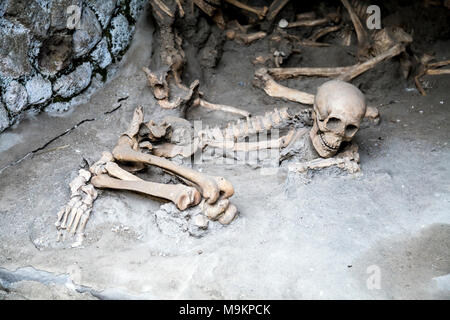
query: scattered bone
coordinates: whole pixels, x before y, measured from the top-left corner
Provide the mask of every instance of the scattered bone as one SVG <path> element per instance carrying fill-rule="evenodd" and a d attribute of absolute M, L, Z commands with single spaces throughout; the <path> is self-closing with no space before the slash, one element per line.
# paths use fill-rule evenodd
<path fill-rule="evenodd" d="M 338 22 L 340 19 L 340 15 L 337 13 L 331 13 L 326 16 L 322 18 L 317 19 L 311 18 L 302 18 L 301 15 L 299 20 L 297 16 L 297 21 L 289 23 L 287 27 L 287 28 L 304 27 L 312 27 L 322 25 L 331 22 Z"/>
<path fill-rule="evenodd" d="M 225 0 L 225 2 L 229 3 L 246 11 L 256 14 L 260 20 L 264 19 L 268 11 L 268 7 L 264 6 L 263 8 L 260 8 L 249 6 L 236 0 Z"/>
<path fill-rule="evenodd" d="M 367 57 L 369 55 L 369 51 L 371 44 L 371 40 L 360 20 L 360 19 L 348 0 L 341 0 L 342 3 L 347 10 L 354 26 L 358 41 L 358 57 L 361 58 Z"/>
<path fill-rule="evenodd" d="M 278 14 L 286 5 L 290 0 L 274 0 L 269 7 L 266 18 L 269 21 L 271 21 L 275 19 L 275 18 Z"/>
<path fill-rule="evenodd" d="M 254 65 L 259 64 L 264 64 L 271 59 L 272 55 L 269 54 L 269 55 L 264 56 L 260 55 L 255 58 L 252 62 Z"/>
<path fill-rule="evenodd" d="M 236 206 L 232 204 L 230 204 L 223 214 L 223 215 L 220 216 L 218 220 L 222 225 L 227 225 L 231 223 L 237 216 L 238 215 L 238 211 Z"/>
<path fill-rule="evenodd" d="M 338 80 L 349 81 L 353 79 L 366 71 L 375 67 L 380 62 L 398 55 L 403 52 L 405 48 L 403 44 L 398 44 L 383 53 L 364 62 L 358 64 L 354 66 L 349 70 L 339 76 Z"/>
<path fill-rule="evenodd" d="M 220 215 L 222 215 L 229 206 L 229 204 L 230 204 L 228 199 L 220 199 L 214 204 L 209 204 L 205 202 L 203 203 L 202 207 L 202 211 L 208 219 L 213 220 L 213 221 L 218 219 Z"/>
<path fill-rule="evenodd" d="M 249 44 L 260 39 L 264 38 L 267 34 L 267 33 L 262 31 L 249 34 L 241 33 L 239 33 L 234 30 L 228 30 L 226 34 L 227 38 L 230 40 L 239 40 L 246 44 Z"/>
<path fill-rule="evenodd" d="M 149 154 L 144 154 L 131 149 L 130 140 L 127 136 L 122 136 L 113 151 L 114 158 L 119 161 L 132 162 L 137 162 L 156 166 L 166 170 L 171 173 L 184 178 L 196 184 L 200 188 L 202 196 L 210 203 L 215 203 L 219 196 L 221 190 L 215 181 L 211 177 L 186 167 L 179 166 L 166 159 Z"/>
<path fill-rule="evenodd" d="M 326 68 L 328 67 L 320 68 L 306 67 L 298 68 L 292 67 L 294 68 L 271 68 L 267 69 L 268 72 L 274 79 L 281 80 L 303 76 L 311 76 L 332 77 L 336 77 L 352 69 L 353 66 L 346 67 L 340 67 Z"/>
<path fill-rule="evenodd" d="M 401 27 L 390 27 L 389 28 L 385 28 L 378 30 L 372 34 L 373 43 L 371 47 L 369 52 L 371 56 L 376 56 L 381 54 L 387 51 L 391 48 L 397 44 L 402 44 L 406 46 L 412 42 L 413 40 L 412 36 L 404 31 Z"/>
<path fill-rule="evenodd" d="M 336 77 L 341 80 L 346 81 L 350 81 L 366 71 L 372 69 L 380 62 L 398 55 L 404 51 L 404 46 L 401 44 L 397 44 L 381 54 L 362 63 L 359 63 L 352 66 L 328 68 L 311 68 L 307 67 L 301 68 L 271 68 L 267 69 L 267 73 L 274 77 L 276 79 L 287 79 L 302 76 Z M 286 98 L 290 100 L 300 102 L 300 101 L 290 99 L 285 96 L 280 96 L 278 97 Z M 255 77 L 262 76 L 257 74 L 259 71 L 255 72 Z M 305 101 L 300 103 L 312 104 Z M 260 72 L 264 72 L 260 68 Z M 266 77 L 269 81 L 271 79 Z M 310 102 L 313 100 L 306 100 Z"/>
<path fill-rule="evenodd" d="M 194 106 L 199 106 L 212 110 L 216 110 L 225 112 L 230 113 L 238 114 L 245 117 L 249 117 L 250 113 L 244 110 L 234 107 L 220 104 L 216 104 L 210 103 L 202 99 L 198 98 L 194 101 Z"/>
<path fill-rule="evenodd" d="M 145 67 L 141 69 L 146 73 L 149 86 L 152 88 L 154 97 L 161 108 L 166 109 L 187 108 L 198 95 L 199 80 L 196 80 L 192 82 L 189 88 L 186 88 L 181 82 L 178 72 L 179 68 L 173 71 L 176 83 L 180 89 L 177 93 L 178 96 L 173 97 L 171 102 L 169 99 L 169 95 L 170 89 L 167 81 L 168 73 L 168 69 L 164 68 L 157 72 L 153 72 Z"/>
<path fill-rule="evenodd" d="M 438 62 L 433 63 L 429 63 L 433 56 L 428 55 L 424 55 L 421 59 L 421 68 L 418 73 L 414 78 L 416 86 L 420 93 L 424 96 L 426 96 L 426 93 L 420 81 L 421 77 L 425 75 L 437 75 L 450 74 L 450 69 L 437 69 L 450 64 L 450 60 L 446 60 Z"/>
<path fill-rule="evenodd" d="M 193 0 L 193 3 L 198 7 L 205 13 L 209 16 L 212 17 L 214 16 L 217 9 L 217 8 L 211 5 L 205 1 L 203 0 Z"/>
<path fill-rule="evenodd" d="M 255 80 L 254 82 L 255 86 L 262 88 L 268 95 L 272 97 L 281 98 L 300 103 L 305 104 L 313 104 L 314 99 L 314 95 L 297 90 L 286 87 L 279 84 L 273 79 L 265 68 L 260 68 L 255 73 Z"/>
<path fill-rule="evenodd" d="M 161 10 L 169 16 L 173 18 L 174 16 L 173 12 L 166 6 L 162 0 L 152 0 L 152 2 L 156 4 Z"/>
<path fill-rule="evenodd" d="M 358 151 L 356 145 L 352 145 L 349 148 L 335 156 L 335 157 L 323 159 L 324 158 L 319 158 L 309 161 L 301 163 L 297 163 L 289 164 L 288 170 L 299 173 L 304 173 L 310 170 L 317 170 L 334 166 L 336 166 L 351 173 L 355 173 L 360 171 L 359 162 L 359 156 Z"/>
<path fill-rule="evenodd" d="M 219 8 L 216 12 L 212 18 L 212 19 L 221 30 L 225 30 L 226 26 L 225 18 L 224 18 L 222 10 Z"/>
<path fill-rule="evenodd" d="M 180 16 L 180 17 L 184 17 L 185 13 L 182 5 L 181 0 L 176 0 L 177 5 L 179 10 Z"/>
<path fill-rule="evenodd" d="M 331 27 L 326 27 L 318 30 L 314 32 L 312 36 L 309 39 L 310 41 L 315 42 L 322 37 L 332 32 L 334 32 L 340 29 L 340 26 L 329 26 Z"/>

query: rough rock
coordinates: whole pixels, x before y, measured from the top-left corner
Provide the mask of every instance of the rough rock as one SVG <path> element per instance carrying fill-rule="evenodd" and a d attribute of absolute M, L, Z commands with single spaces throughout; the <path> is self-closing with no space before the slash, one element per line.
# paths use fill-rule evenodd
<path fill-rule="evenodd" d="M 138 17 L 144 6 L 147 1 L 148 0 L 131 0 L 129 5 L 130 7 L 130 13 L 131 17 L 135 20 L 137 20 Z"/>
<path fill-rule="evenodd" d="M 17 24 L 14 24 L 4 18 L 0 18 L 0 77 L 4 77 L 17 78 L 23 75 L 28 75 L 31 71 L 31 66 L 28 57 L 28 51 L 30 47 L 30 41 L 29 30 L 22 26 Z"/>
<path fill-rule="evenodd" d="M 116 8 L 117 0 L 89 0 L 88 3 L 91 7 L 97 16 L 103 28 L 107 27 L 110 21 L 115 8 Z"/>
<path fill-rule="evenodd" d="M 103 69 L 102 76 L 114 71 L 110 67 L 113 62 L 119 61 L 130 43 L 135 23 L 147 0 L 0 0 L 0 99 L 7 114 L 8 120 L 2 119 L 2 128 L 7 123 L 11 125 L 23 118 L 18 115 L 32 105 L 38 106 L 35 111 L 39 111 L 54 98 L 58 97 L 57 102 L 66 102 L 58 98 L 74 98 L 90 86 L 94 91 L 99 83 L 103 84 L 104 78 L 97 82 L 91 79 L 93 70 Z M 14 82 L 6 95 L 7 88 L 14 79 L 24 85 L 20 87 Z"/>
<path fill-rule="evenodd" d="M 57 102 L 49 104 L 46 108 L 45 106 L 45 112 L 46 112 L 50 114 L 60 114 L 65 112 L 69 110 L 71 106 L 71 103 L 67 102 Z"/>
<path fill-rule="evenodd" d="M 9 125 L 9 118 L 8 113 L 5 108 L 3 104 L 3 103 L 0 102 L 0 132 L 4 131 Z"/>
<path fill-rule="evenodd" d="M 36 36 L 41 38 L 46 36 L 50 25 L 50 5 L 51 1 L 47 0 L 16 0 L 12 1 L 2 1 L 4 6 L 4 13 L 5 17 L 18 22 L 27 28 Z"/>
<path fill-rule="evenodd" d="M 110 32 L 111 36 L 111 52 L 113 56 L 116 56 L 127 47 L 131 39 L 132 28 L 130 28 L 128 21 L 124 15 L 120 14 L 111 20 L 111 28 Z"/>
<path fill-rule="evenodd" d="M 110 53 L 108 50 L 107 39 L 103 38 L 97 45 L 96 47 L 91 54 L 91 59 L 92 57 L 93 61 L 97 63 L 99 67 L 103 69 L 110 65 L 112 61 L 112 58 Z"/>
<path fill-rule="evenodd" d="M 59 78 L 55 82 L 53 86 L 54 92 L 59 96 L 66 98 L 72 97 L 74 95 L 79 93 L 88 86 L 91 80 L 92 71 L 92 67 L 90 63 L 85 62 L 68 75 L 64 75 Z"/>
<path fill-rule="evenodd" d="M 52 76 L 67 67 L 70 63 L 72 55 L 72 37 L 68 35 L 61 35 L 57 34 L 47 39 L 43 42 L 42 47 L 38 56 L 38 64 L 40 72 L 46 75 Z"/>
<path fill-rule="evenodd" d="M 102 29 L 100 24 L 97 19 L 93 11 L 86 7 L 84 7 L 79 28 L 78 27 L 73 36 L 73 49 L 75 58 L 82 56 L 90 52 L 93 47 L 101 40 L 102 33 Z"/>
<path fill-rule="evenodd" d="M 58 31 L 63 30 L 67 28 L 67 22 L 69 18 L 67 14 L 67 10 L 70 6 L 74 5 L 79 7 L 81 12 L 83 7 L 82 4 L 82 0 L 53 0 L 51 6 L 50 15 L 51 13 L 51 29 Z"/>
<path fill-rule="evenodd" d="M 28 104 L 35 104 L 44 103 L 50 99 L 52 95 L 52 86 L 50 81 L 44 78 L 40 75 L 36 75 L 25 84 L 25 87 L 28 94 Z"/>
<path fill-rule="evenodd" d="M 8 109 L 11 113 L 16 114 L 23 110 L 27 104 L 28 98 L 27 92 L 24 86 L 15 80 L 10 82 L 3 96 L 3 99 Z"/>

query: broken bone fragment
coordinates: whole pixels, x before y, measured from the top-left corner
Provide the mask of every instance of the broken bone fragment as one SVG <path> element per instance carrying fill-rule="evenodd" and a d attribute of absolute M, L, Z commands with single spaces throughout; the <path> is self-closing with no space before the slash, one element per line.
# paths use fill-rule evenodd
<path fill-rule="evenodd" d="M 220 199 L 214 204 L 203 203 L 202 210 L 206 217 L 211 220 L 217 220 L 220 215 L 223 214 L 228 207 L 230 203 L 228 199 Z"/>
<path fill-rule="evenodd" d="M 261 31 L 253 33 L 248 34 L 244 33 L 241 33 L 234 30 L 228 30 L 226 33 L 227 38 L 230 40 L 239 40 L 243 42 L 245 44 L 250 44 L 255 41 L 263 38 L 268 34 L 265 32 Z"/>
<path fill-rule="evenodd" d="M 219 218 L 218 221 L 223 225 L 227 225 L 231 223 L 237 216 L 238 215 L 238 211 L 236 206 L 232 204 L 229 204 L 228 208 L 225 211 Z"/>

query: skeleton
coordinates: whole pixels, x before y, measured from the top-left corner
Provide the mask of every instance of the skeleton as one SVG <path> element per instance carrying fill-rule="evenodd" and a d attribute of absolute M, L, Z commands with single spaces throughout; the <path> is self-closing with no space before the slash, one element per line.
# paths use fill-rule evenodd
<path fill-rule="evenodd" d="M 179 145 L 167 142 L 154 146 L 154 153 L 159 156 L 170 158 L 179 157 L 190 158 L 195 152 L 209 148 L 217 148 L 225 151 L 252 152 L 265 149 L 282 149 L 280 162 L 289 159 L 290 164 L 294 161 L 302 161 L 302 163 L 294 163 L 292 167 L 312 169 L 333 166 L 337 166 L 351 172 L 359 171 L 359 158 L 356 145 L 349 144 L 360 127 L 362 119 L 368 115 L 377 116 L 373 109 L 367 109 L 364 95 L 354 85 L 338 80 L 333 80 L 325 83 L 318 90 L 316 96 L 310 95 L 311 102 L 314 106 L 312 113 L 306 110 L 293 115 L 289 113 L 287 109 L 277 109 L 262 116 L 252 117 L 245 120 L 230 123 L 224 128 L 217 127 L 204 129 L 197 132 L 192 142 L 183 145 Z M 287 128 L 289 133 L 277 139 L 249 142 L 241 142 L 237 140 L 270 130 L 274 128 Z M 344 143 L 347 144 L 335 159 L 334 157 L 341 148 Z M 312 128 L 308 131 L 304 126 L 312 124 Z M 299 148 L 303 149 L 299 154 Z M 302 155 L 298 159 L 298 154 Z"/>
<path fill-rule="evenodd" d="M 210 220 L 217 220 L 222 224 L 229 224 L 237 216 L 237 208 L 229 202 L 229 198 L 234 194 L 233 186 L 225 178 L 206 175 L 189 168 L 177 165 L 171 161 L 142 151 L 150 148 L 144 142 L 149 140 L 154 142 L 166 135 L 167 125 L 157 125 L 152 122 L 144 123 L 142 107 L 138 107 L 135 111 L 129 128 L 119 139 L 117 144 L 112 153 L 104 152 L 100 160 L 93 164 L 88 171 L 83 169 L 79 171 L 79 175 L 70 183 L 71 193 L 71 200 L 58 213 L 56 225 L 59 231 L 59 236 L 63 235 L 63 230 L 77 235 L 77 240 L 72 246 L 78 246 L 82 244 L 86 224 L 92 209 L 92 205 L 97 196 L 95 188 L 103 188 L 133 191 L 168 200 L 174 203 L 180 211 L 200 204 L 204 213 Z M 156 166 L 177 177 L 187 184 L 163 184 L 145 181 L 123 168 L 127 168 L 131 171 L 144 167 L 141 165 L 151 165 Z M 133 167 L 120 166 L 124 163 L 131 163 L 137 165 Z"/>
<path fill-rule="evenodd" d="M 312 118 L 308 111 L 292 115 L 285 109 L 276 109 L 264 116 L 250 117 L 250 113 L 235 107 L 210 103 L 202 99 L 202 94 L 198 89 L 199 83 L 196 79 L 187 87 L 182 83 L 181 74 L 185 60 L 181 39 L 172 28 L 176 16 L 188 16 L 188 11 L 184 10 L 182 1 L 173 1 L 167 4 L 161 0 L 152 0 L 153 14 L 159 26 L 160 52 L 160 66 L 153 71 L 148 68 L 143 68 L 158 105 L 163 109 L 177 109 L 181 116 L 191 105 L 238 114 L 245 117 L 246 121 L 238 121 L 225 127 L 201 130 L 195 134 L 192 140 L 179 137 L 177 125 L 185 119 L 168 119 L 161 123 L 145 122 L 141 106 L 135 110 L 130 127 L 120 138 L 112 152 L 104 152 L 101 158 L 87 170 L 82 169 L 71 184 L 71 200 L 59 211 L 56 225 L 61 236 L 65 230 L 78 236 L 74 246 L 80 245 L 84 237 L 84 231 L 97 195 L 95 188 L 102 188 L 135 191 L 172 202 L 181 210 L 200 205 L 205 217 L 223 224 L 230 224 L 239 212 L 229 200 L 234 193 L 234 188 L 225 178 L 209 176 L 166 159 L 180 157 L 189 158 L 198 150 L 209 148 L 233 151 L 252 152 L 267 149 L 282 149 L 280 162 L 289 164 L 290 170 L 298 172 L 314 169 L 335 166 L 351 172 L 359 171 L 359 157 L 356 146 L 350 143 L 356 133 L 367 110 L 363 94 L 351 84 L 338 80 L 327 82 L 319 88 L 316 96 L 281 86 L 275 82 L 267 70 L 263 69 L 256 73 L 256 78 L 268 94 L 307 104 L 314 104 Z M 146 181 L 133 174 L 149 165 L 157 166 L 167 173 L 176 176 L 183 183 L 165 184 Z M 254 142 L 240 142 L 239 140 L 277 127 L 288 129 L 286 134 L 277 139 Z M 276 1 L 278 7 L 259 9 L 243 5 L 237 1 L 226 1 L 244 10 L 257 14 L 261 20 L 269 11 L 272 20 L 288 1 Z M 211 5 L 214 1 L 196 1 L 192 2 L 219 22 L 220 8 Z M 247 28 L 237 25 L 233 37 L 248 43 L 263 36 L 263 31 L 254 36 L 247 33 Z M 357 66 L 345 70 L 353 75 L 366 67 Z M 203 227 L 206 219 L 198 217 L 194 219 Z M 312 130 L 307 130 L 303 125 L 312 123 Z"/>

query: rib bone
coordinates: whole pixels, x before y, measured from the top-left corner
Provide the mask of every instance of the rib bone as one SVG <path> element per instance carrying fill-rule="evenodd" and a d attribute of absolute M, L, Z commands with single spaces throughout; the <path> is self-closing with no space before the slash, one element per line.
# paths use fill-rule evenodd
<path fill-rule="evenodd" d="M 306 104 L 313 104 L 314 100 L 314 95 L 297 90 L 286 87 L 279 84 L 270 76 L 267 69 L 261 68 L 255 72 L 255 85 L 261 87 L 268 95 L 273 97 L 282 98 L 296 102 Z"/>
<path fill-rule="evenodd" d="M 245 117 L 249 117 L 250 113 L 247 111 L 230 106 L 227 105 L 217 104 L 210 103 L 202 99 L 198 98 L 194 101 L 193 105 L 196 106 L 200 106 L 208 109 L 215 110 L 219 110 L 224 112 L 233 113 L 241 115 Z"/>

